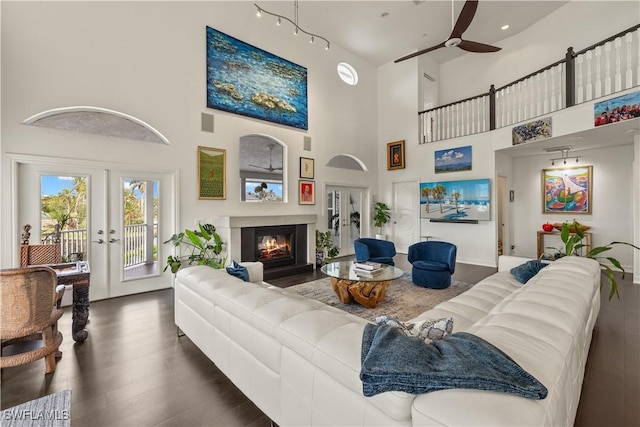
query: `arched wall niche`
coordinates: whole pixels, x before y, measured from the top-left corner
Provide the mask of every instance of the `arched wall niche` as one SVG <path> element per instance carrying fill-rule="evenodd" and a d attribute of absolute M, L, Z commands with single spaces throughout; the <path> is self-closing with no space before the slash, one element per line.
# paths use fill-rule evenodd
<path fill-rule="evenodd" d="M 240 190 L 242 202 L 287 202 L 287 191 L 286 184 L 287 146 L 281 141 L 271 136 L 263 134 L 250 134 L 239 138 L 239 170 L 241 186 Z"/>
<path fill-rule="evenodd" d="M 99 107 L 83 106 L 73 106 L 48 110 L 37 114 L 26 119 L 22 123 L 26 125 L 43 127 L 113 137 L 124 138 L 162 144 L 170 145 L 168 139 L 152 126 L 137 118 L 124 113 Z"/>
<path fill-rule="evenodd" d="M 368 171 L 368 169 L 364 162 L 352 155 L 346 154 L 341 154 L 333 157 L 327 162 L 326 167 L 332 167 L 353 170 L 364 171 Z"/>

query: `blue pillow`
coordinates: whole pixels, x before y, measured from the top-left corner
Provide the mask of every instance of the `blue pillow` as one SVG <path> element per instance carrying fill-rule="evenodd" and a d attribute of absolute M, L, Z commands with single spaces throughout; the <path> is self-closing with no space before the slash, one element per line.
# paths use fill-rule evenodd
<path fill-rule="evenodd" d="M 531 260 L 510 270 L 511 274 L 513 274 L 517 280 L 523 284 L 525 284 L 539 272 L 543 268 L 548 265 L 538 260 Z"/>
<path fill-rule="evenodd" d="M 229 274 L 239 278 L 246 282 L 250 281 L 249 280 L 249 276 L 248 271 L 246 267 L 242 266 L 235 261 L 233 261 L 232 266 L 228 266 L 227 265 L 226 270 Z"/>

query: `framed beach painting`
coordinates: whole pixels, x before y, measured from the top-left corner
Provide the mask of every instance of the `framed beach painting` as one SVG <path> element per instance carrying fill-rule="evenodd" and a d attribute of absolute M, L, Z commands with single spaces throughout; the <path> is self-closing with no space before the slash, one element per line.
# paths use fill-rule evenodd
<path fill-rule="evenodd" d="M 542 169 L 542 213 L 554 213 L 591 214 L 592 186 L 592 166 L 583 166 L 553 169 Z"/>
<path fill-rule="evenodd" d="M 315 204 L 315 182 L 308 180 L 300 180 L 299 183 L 298 194 L 299 192 L 299 204 L 308 204 L 312 205 Z"/>
<path fill-rule="evenodd" d="M 307 72 L 306 68 L 246 43 L 208 26 L 206 32 L 206 49 L 207 107 L 306 130 L 308 129 L 307 84 Z"/>
<path fill-rule="evenodd" d="M 472 171 L 472 146 L 465 146 L 451 149 L 440 150 L 434 151 L 434 157 L 435 173 L 457 172 L 464 171 Z"/>
<path fill-rule="evenodd" d="M 391 142 L 387 144 L 387 157 L 388 163 L 387 168 L 388 170 L 403 169 L 405 168 L 405 143 L 404 139 L 399 141 Z"/>
<path fill-rule="evenodd" d="M 198 146 L 198 198 L 206 200 L 224 200 L 226 197 L 226 150 L 201 146 Z"/>

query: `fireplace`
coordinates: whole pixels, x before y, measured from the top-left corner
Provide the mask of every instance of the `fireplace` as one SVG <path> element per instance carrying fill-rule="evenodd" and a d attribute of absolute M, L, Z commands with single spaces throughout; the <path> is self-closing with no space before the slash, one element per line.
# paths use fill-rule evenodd
<path fill-rule="evenodd" d="M 246 227 L 241 227 L 241 261 L 261 261 L 264 265 L 264 276 L 265 280 L 278 277 L 305 272 L 313 270 L 313 265 L 308 263 L 306 254 L 307 244 L 307 224 L 293 224 L 289 225 Z"/>

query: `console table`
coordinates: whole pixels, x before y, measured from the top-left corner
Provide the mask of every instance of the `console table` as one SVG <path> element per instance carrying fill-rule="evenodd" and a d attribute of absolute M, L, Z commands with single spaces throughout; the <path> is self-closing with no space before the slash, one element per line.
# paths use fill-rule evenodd
<path fill-rule="evenodd" d="M 545 236 L 550 235 L 555 235 L 560 236 L 562 232 L 558 231 L 553 231 L 549 232 L 543 231 L 537 231 L 537 256 L 539 259 L 544 252 L 545 252 L 544 247 L 545 249 L 544 240 Z M 585 243 L 585 247 L 587 254 L 591 249 L 591 233 L 584 232 Z M 576 233 L 570 233 L 570 235 L 574 235 Z"/>
<path fill-rule="evenodd" d="M 88 337 L 88 333 L 85 329 L 89 315 L 89 296 L 90 274 L 89 265 L 87 261 L 53 264 L 46 264 L 56 272 L 58 284 L 73 286 L 72 325 L 72 336 L 75 341 L 80 342 L 84 341 Z"/>

